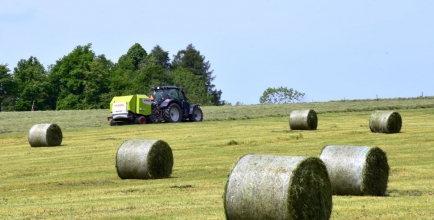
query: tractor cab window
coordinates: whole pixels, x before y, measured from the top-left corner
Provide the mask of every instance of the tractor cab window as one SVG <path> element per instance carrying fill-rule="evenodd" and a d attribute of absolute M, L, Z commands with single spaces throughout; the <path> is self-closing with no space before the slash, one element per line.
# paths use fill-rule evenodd
<path fill-rule="evenodd" d="M 168 91 L 166 90 L 162 90 L 158 89 L 160 90 L 154 90 L 152 95 L 153 95 L 155 102 L 159 103 L 160 104 L 166 99 L 168 98 Z"/>
<path fill-rule="evenodd" d="M 175 99 L 180 100 L 179 93 L 177 89 L 170 89 L 168 93 L 170 99 Z"/>
<path fill-rule="evenodd" d="M 160 104 L 161 103 L 165 100 L 168 99 L 172 99 L 181 100 L 178 89 L 169 89 L 165 88 L 167 89 L 155 89 L 152 94 L 154 98 L 155 101 Z"/>
<path fill-rule="evenodd" d="M 152 96 L 153 94 L 154 100 L 159 100 L 163 98 L 163 91 L 161 90 L 154 90 Z"/>

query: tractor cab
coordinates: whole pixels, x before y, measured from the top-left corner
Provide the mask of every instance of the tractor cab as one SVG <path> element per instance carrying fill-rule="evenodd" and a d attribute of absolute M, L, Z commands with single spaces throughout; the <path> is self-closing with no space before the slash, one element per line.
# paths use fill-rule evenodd
<path fill-rule="evenodd" d="M 165 101 L 174 100 L 179 102 L 183 101 L 181 100 L 187 101 L 183 92 L 182 93 L 182 98 L 179 91 L 179 88 L 174 86 L 160 86 L 158 87 L 153 87 L 153 91 L 152 96 L 153 97 L 155 102 L 160 105 Z"/>

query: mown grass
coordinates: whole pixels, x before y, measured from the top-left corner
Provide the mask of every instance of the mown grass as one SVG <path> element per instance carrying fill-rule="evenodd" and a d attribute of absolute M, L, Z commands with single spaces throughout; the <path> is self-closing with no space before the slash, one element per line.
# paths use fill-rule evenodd
<path fill-rule="evenodd" d="M 279 109 L 290 109 L 301 106 L 284 105 L 262 106 L 203 107 L 206 121 L 199 123 L 156 124 L 110 127 L 105 119 L 108 110 L 30 112 L 0 112 L 0 174 L 3 178 L 0 182 L 0 219 L 40 219 L 44 218 L 59 219 L 224 219 L 223 194 L 228 175 L 239 158 L 246 154 L 266 154 L 298 156 L 318 156 L 325 145 L 354 145 L 377 146 L 387 153 L 391 169 L 387 197 L 333 196 L 332 219 L 434 219 L 434 179 L 432 159 L 434 155 L 434 108 L 428 107 L 434 103 L 433 99 L 423 99 L 425 108 L 413 109 L 422 104 L 408 104 L 400 108 L 393 104 L 403 118 L 403 127 L 399 134 L 378 134 L 369 132 L 369 119 L 372 110 L 379 107 L 362 101 L 348 111 L 347 102 L 318 103 L 318 131 L 289 131 L 288 117 L 290 112 L 274 113 Z M 122 142 L 129 139 L 162 139 L 169 143 L 174 155 L 174 165 L 171 178 L 155 180 L 121 180 L 117 175 L 115 165 L 116 153 Z M 62 129 L 64 137 L 61 147 L 31 148 L 27 139 L 29 128 L 36 123 L 57 123 Z M 246 121 L 243 115 L 256 115 Z M 231 112 L 233 119 L 225 116 Z M 263 107 L 264 111 L 260 113 L 258 107 Z"/>
<path fill-rule="evenodd" d="M 324 102 L 311 102 L 277 105 L 279 104 L 263 105 L 218 106 L 202 106 L 204 117 L 204 121 L 216 121 L 239 120 L 267 117 L 288 117 L 293 110 L 306 109 L 314 109 L 316 113 L 353 112 L 381 110 L 415 109 L 434 108 L 434 96 L 426 96 L 428 97 L 410 98 L 406 98 L 363 100 L 347 100 Z M 32 125 L 39 123 L 57 123 L 63 130 L 70 129 L 96 127 L 105 127 L 109 123 L 105 120 L 110 114 L 109 109 L 101 109 L 97 110 L 75 110 L 53 111 L 17 112 L 0 112 L 0 133 L 28 132 Z"/>

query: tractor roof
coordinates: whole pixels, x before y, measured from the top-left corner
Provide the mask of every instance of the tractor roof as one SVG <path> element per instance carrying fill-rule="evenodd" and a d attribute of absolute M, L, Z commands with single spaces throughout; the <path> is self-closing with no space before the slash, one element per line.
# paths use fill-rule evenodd
<path fill-rule="evenodd" d="M 158 87 L 154 87 L 151 89 L 156 90 L 171 89 L 178 89 L 179 91 L 179 87 L 175 86 L 156 86 Z"/>

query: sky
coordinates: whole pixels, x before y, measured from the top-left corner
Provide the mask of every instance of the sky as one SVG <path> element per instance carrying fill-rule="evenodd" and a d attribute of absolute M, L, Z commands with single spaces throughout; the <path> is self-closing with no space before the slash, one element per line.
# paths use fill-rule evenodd
<path fill-rule="evenodd" d="M 336 0 L 323 1 L 263 0 L 201 0 L 163 1 L 137 0 L 85 0 L 66 1 L 50 0 L 0 0 L 0 64 L 7 64 L 12 73 L 18 61 L 34 56 L 45 66 L 51 65 L 74 50 L 76 46 L 91 44 L 96 55 L 103 54 L 114 63 L 137 42 L 149 53 L 157 44 L 169 53 L 171 59 L 179 51 L 191 44 L 210 62 L 216 88 L 223 92 L 222 99 L 233 104 L 237 102 L 247 105 L 259 103 L 259 99 L 267 88 L 288 87 L 305 94 L 304 102 L 320 102 L 339 100 L 434 96 L 434 0 L 358 0 L 354 1 Z"/>

